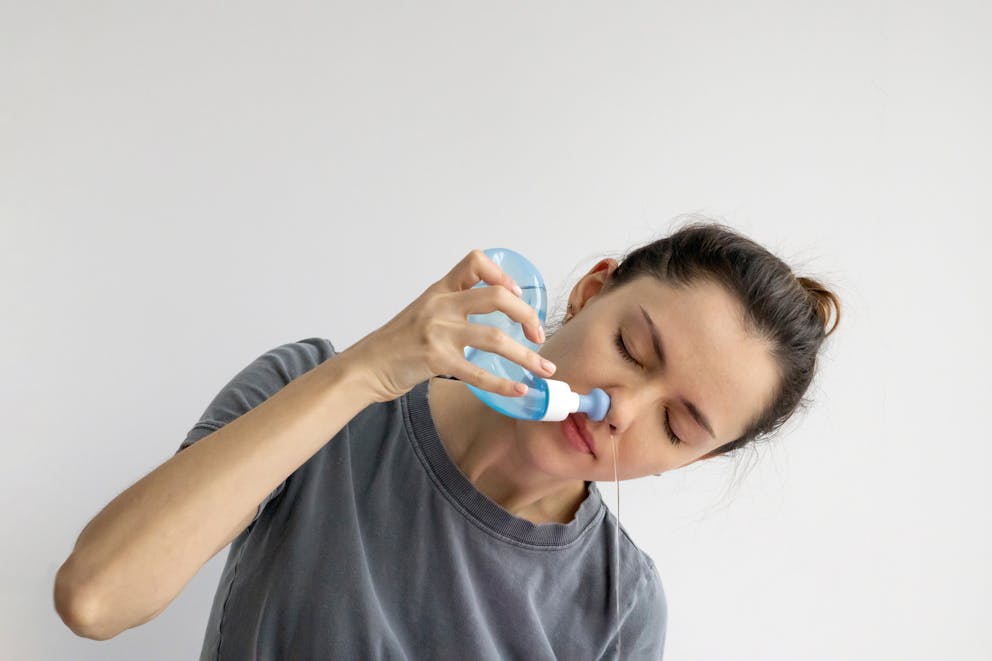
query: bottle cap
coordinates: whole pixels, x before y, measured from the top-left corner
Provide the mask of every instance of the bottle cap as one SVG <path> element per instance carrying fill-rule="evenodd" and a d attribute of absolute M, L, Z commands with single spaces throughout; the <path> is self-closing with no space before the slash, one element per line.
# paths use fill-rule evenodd
<path fill-rule="evenodd" d="M 547 385 L 547 391 L 548 397 L 547 408 L 541 421 L 557 421 L 564 420 L 569 414 L 578 410 L 580 403 L 578 394 L 572 392 L 568 384 L 563 381 L 545 378 L 544 380 Z"/>

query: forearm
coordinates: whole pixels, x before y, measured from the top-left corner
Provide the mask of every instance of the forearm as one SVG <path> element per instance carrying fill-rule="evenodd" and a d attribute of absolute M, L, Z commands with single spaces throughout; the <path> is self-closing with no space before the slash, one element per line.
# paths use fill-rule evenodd
<path fill-rule="evenodd" d="M 56 606 L 63 618 L 80 635 L 104 640 L 153 618 L 168 605 L 198 570 L 245 528 L 263 498 L 326 444 L 347 422 L 373 401 L 360 366 L 352 362 L 346 352 L 335 356 L 297 378 L 251 410 L 177 454 L 116 497 L 84 528 L 71 554 L 58 572 L 55 591 Z"/>

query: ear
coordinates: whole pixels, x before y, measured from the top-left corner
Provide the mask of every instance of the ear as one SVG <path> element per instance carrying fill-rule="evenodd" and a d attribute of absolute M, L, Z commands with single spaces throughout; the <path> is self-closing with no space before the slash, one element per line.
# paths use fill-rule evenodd
<path fill-rule="evenodd" d="M 603 258 L 593 268 L 576 283 L 571 292 L 568 303 L 574 314 L 578 313 L 589 301 L 600 293 L 606 281 L 619 265 L 614 258 Z"/>

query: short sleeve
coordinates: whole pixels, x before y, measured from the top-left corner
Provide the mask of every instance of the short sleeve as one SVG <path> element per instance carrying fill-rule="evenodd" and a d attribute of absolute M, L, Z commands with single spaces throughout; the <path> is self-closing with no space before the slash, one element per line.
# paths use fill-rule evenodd
<path fill-rule="evenodd" d="M 215 396 L 190 430 L 178 448 L 176 454 L 262 403 L 296 378 L 337 354 L 331 341 L 321 338 L 308 338 L 294 342 L 281 345 L 262 354 L 236 374 Z M 271 492 L 259 504 L 252 522 L 258 518 L 265 506 L 285 489 L 285 480 Z"/>
<path fill-rule="evenodd" d="M 653 563 L 649 562 L 650 570 L 641 580 L 634 594 L 633 605 L 621 626 L 621 658 L 642 661 L 658 661 L 662 659 L 667 631 L 668 610 L 666 597 L 661 579 Z"/>

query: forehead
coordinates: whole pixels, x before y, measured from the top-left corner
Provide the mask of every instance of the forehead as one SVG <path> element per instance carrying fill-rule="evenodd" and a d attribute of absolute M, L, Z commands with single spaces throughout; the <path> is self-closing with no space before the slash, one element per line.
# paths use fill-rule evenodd
<path fill-rule="evenodd" d="M 745 330 L 741 305 L 732 294 L 716 283 L 701 281 L 684 288 L 660 282 L 650 275 L 634 280 L 615 292 L 615 311 L 624 328 L 628 329 L 639 356 L 652 366 L 657 367 L 648 324 L 643 317 L 642 306 L 658 327 L 667 360 L 664 370 L 658 374 L 671 386 L 673 395 L 683 397 L 693 402 L 709 417 L 721 444 L 737 438 L 752 419 L 766 404 L 779 378 L 767 341 L 749 335 Z"/>
<path fill-rule="evenodd" d="M 696 323 L 710 329 L 721 330 L 726 334 L 732 334 L 737 338 L 744 336 L 743 311 L 735 297 L 718 284 L 708 280 L 698 281 L 686 286 L 679 286 L 659 281 L 652 276 L 641 276 L 617 291 L 625 308 L 637 309 L 642 305 L 653 317 L 655 312 L 664 313 L 672 318 L 670 324 Z"/>

